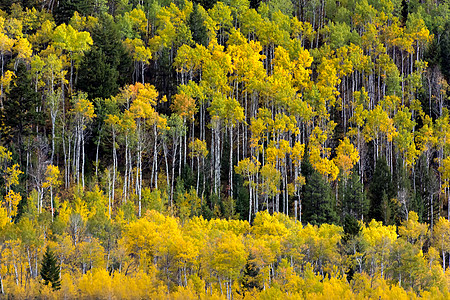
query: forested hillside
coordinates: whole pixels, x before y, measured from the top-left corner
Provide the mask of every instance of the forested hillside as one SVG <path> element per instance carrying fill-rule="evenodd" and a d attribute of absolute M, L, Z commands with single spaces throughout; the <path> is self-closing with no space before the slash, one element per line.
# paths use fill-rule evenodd
<path fill-rule="evenodd" d="M 132 298 L 309 298 L 449 298 L 450 276 L 450 101 L 450 1 L 402 0 L 268 0 L 190 1 L 141 0 L 95 0 L 25 1 L 0 0 L 0 297 Z"/>

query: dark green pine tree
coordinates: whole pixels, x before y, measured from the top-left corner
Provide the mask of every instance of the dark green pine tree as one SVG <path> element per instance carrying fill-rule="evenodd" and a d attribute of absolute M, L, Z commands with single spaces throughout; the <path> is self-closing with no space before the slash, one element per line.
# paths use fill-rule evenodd
<path fill-rule="evenodd" d="M 92 48 L 86 55 L 80 66 L 79 75 L 77 81 L 78 88 L 88 93 L 89 98 L 108 98 L 109 96 L 117 94 L 119 86 L 117 80 L 118 82 L 119 73 L 111 64 L 107 62 L 107 58 L 104 52 L 98 48 Z"/>
<path fill-rule="evenodd" d="M 43 280 L 45 285 L 52 284 L 53 290 L 58 290 L 61 288 L 60 275 L 60 267 L 54 254 L 47 245 L 47 247 L 43 259 L 41 266 L 40 274 Z"/>
<path fill-rule="evenodd" d="M 205 23 L 201 14 L 199 13 L 198 8 L 198 4 L 194 3 L 194 9 L 189 18 L 189 26 L 191 30 L 192 34 L 193 41 L 206 47 L 207 47 L 208 41 L 207 29 L 205 25 L 204 26 Z"/>
<path fill-rule="evenodd" d="M 60 0 L 56 1 L 56 5 L 54 5 L 53 10 L 53 16 L 57 25 L 59 25 L 63 23 L 67 24 L 74 14 L 76 10 L 80 15 L 84 16 L 91 15 L 93 6 L 92 1 L 84 0 Z"/>
<path fill-rule="evenodd" d="M 441 37 L 439 45 L 440 51 L 440 60 L 441 70 L 446 80 L 449 81 L 450 79 L 450 67 L 449 69 L 450 63 L 450 21 L 449 21 L 445 24 L 445 28 L 444 32 Z"/>
<path fill-rule="evenodd" d="M 302 164 L 302 172 L 306 179 L 306 183 L 303 190 L 302 221 L 304 223 L 310 223 L 314 225 L 319 225 L 323 223 L 327 223 L 329 224 L 338 222 L 338 218 L 329 183 L 315 170 L 312 167 L 307 158 L 306 158 Z"/>
<path fill-rule="evenodd" d="M 255 257 L 251 254 L 250 253 L 243 271 L 242 284 L 244 290 L 249 291 L 256 289 L 256 290 L 261 291 L 262 289 L 257 277 L 259 274 L 260 270 L 254 261 Z"/>
<path fill-rule="evenodd" d="M 390 224 L 393 219 L 393 215 L 395 212 L 394 205 L 391 199 L 395 197 L 395 190 L 390 170 L 385 158 L 383 157 L 377 160 L 373 176 L 369 188 L 369 199 L 370 203 L 369 210 L 369 220 L 374 219 L 378 221 L 382 221 L 385 225 Z"/>
<path fill-rule="evenodd" d="M 16 78 L 12 87 L 4 101 L 4 108 L 0 112 L 0 135 L 4 144 L 11 144 L 11 148 L 18 152 L 20 161 L 19 161 L 22 166 L 26 164 L 25 140 L 29 137 L 34 136 L 37 130 L 42 129 L 45 123 L 43 113 L 37 109 L 40 105 L 39 100 L 39 94 L 34 91 L 30 73 L 24 64 L 20 63 L 17 67 L 16 73 Z"/>
<path fill-rule="evenodd" d="M 363 220 L 367 215 L 368 210 L 369 206 L 367 200 L 367 198 L 364 192 L 363 186 L 360 180 L 357 170 L 353 170 L 352 174 L 350 176 L 346 182 L 342 181 L 339 184 L 339 196 L 341 211 L 341 220 L 344 220 L 345 216 L 349 215 L 359 220 Z"/>
<path fill-rule="evenodd" d="M 79 68 L 76 83 L 77 88 L 88 93 L 89 99 L 100 98 L 107 98 L 118 93 L 120 87 L 131 82 L 132 66 L 132 59 L 125 48 L 122 43 L 119 29 L 113 18 L 108 15 L 102 15 L 92 33 L 93 45 L 91 49 L 85 56 Z"/>

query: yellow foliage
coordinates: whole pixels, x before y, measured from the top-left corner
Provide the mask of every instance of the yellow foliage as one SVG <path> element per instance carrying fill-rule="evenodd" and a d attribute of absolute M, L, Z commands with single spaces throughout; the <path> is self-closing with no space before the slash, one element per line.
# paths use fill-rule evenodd
<path fill-rule="evenodd" d="M 6 162 L 11 160 L 12 153 L 9 151 L 4 147 L 0 145 L 0 162 Z"/>
<path fill-rule="evenodd" d="M 7 211 L 1 204 L 0 206 L 0 230 L 2 230 L 10 221 L 9 217 L 8 216 Z"/>
<path fill-rule="evenodd" d="M 414 244 L 418 244 L 421 249 L 428 234 L 428 225 L 418 222 L 418 214 L 413 211 L 409 211 L 408 219 L 403 222 L 401 226 L 398 227 L 399 235 L 406 238 L 408 242 Z"/>
<path fill-rule="evenodd" d="M 191 151 L 189 155 L 192 157 L 201 157 L 205 158 L 208 155 L 209 151 L 208 152 L 206 141 L 202 140 L 200 140 L 196 138 L 195 140 L 190 142 L 189 144 L 189 148 Z"/>
<path fill-rule="evenodd" d="M 60 174 L 60 172 L 58 166 L 50 165 L 48 165 L 45 174 L 45 180 L 46 180 L 43 185 L 44 188 L 53 187 L 57 187 L 63 183 L 59 180 Z"/>
<path fill-rule="evenodd" d="M 336 156 L 333 160 L 334 162 L 339 168 L 342 172 L 344 178 L 347 178 L 350 173 L 350 171 L 353 167 L 359 160 L 360 156 L 357 150 L 346 136 L 340 143 L 336 150 Z"/>
<path fill-rule="evenodd" d="M 6 92 L 8 92 L 10 84 L 15 77 L 15 75 L 13 71 L 7 70 L 7 72 L 6 70 L 0 80 L 0 82 L 3 86 Z"/>
<path fill-rule="evenodd" d="M 17 211 L 17 206 L 20 201 L 21 201 L 22 197 L 20 194 L 21 193 L 16 193 L 12 190 L 11 189 L 5 197 L 5 200 L 7 204 L 9 212 L 9 216 L 12 217 L 13 217 L 16 215 Z"/>
<path fill-rule="evenodd" d="M 75 102 L 74 107 L 72 110 L 78 117 L 83 119 L 89 121 L 96 117 L 95 113 L 94 112 L 94 107 L 92 102 L 86 99 L 80 98 Z"/>
<path fill-rule="evenodd" d="M 9 190 L 11 187 L 19 184 L 19 175 L 24 173 L 19 169 L 19 165 L 18 164 L 14 164 L 13 166 L 7 168 L 5 176 L 6 185 L 6 189 Z"/>

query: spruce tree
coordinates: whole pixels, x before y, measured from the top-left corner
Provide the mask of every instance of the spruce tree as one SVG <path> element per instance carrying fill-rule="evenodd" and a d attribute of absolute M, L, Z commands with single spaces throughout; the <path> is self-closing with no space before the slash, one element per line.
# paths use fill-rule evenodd
<path fill-rule="evenodd" d="M 98 23 L 94 28 L 92 32 L 93 45 L 89 52 L 87 52 L 78 70 L 78 74 L 76 84 L 78 89 L 88 93 L 89 98 L 107 98 L 118 93 L 120 87 L 131 82 L 132 64 L 132 59 L 123 45 L 121 41 L 121 34 L 118 26 L 114 21 L 113 17 L 108 15 L 102 15 L 99 19 Z"/>
<path fill-rule="evenodd" d="M 60 275 L 60 267 L 57 261 L 56 257 L 47 245 L 47 247 L 43 259 L 41 266 L 40 274 L 43 280 L 45 285 L 52 284 L 53 290 L 58 290 L 61 288 Z"/>
<path fill-rule="evenodd" d="M 242 284 L 244 290 L 249 291 L 256 289 L 257 290 L 261 292 L 262 288 L 259 281 L 258 280 L 258 276 L 260 272 L 260 268 L 256 265 L 254 261 L 255 259 L 254 255 L 250 253 L 243 271 Z"/>
<path fill-rule="evenodd" d="M 4 107 L 0 112 L 0 132 L 2 143 L 7 144 L 11 143 L 19 155 L 20 165 L 26 165 L 26 140 L 36 134 L 36 129 L 41 128 L 45 123 L 43 114 L 39 109 L 39 94 L 34 90 L 32 81 L 26 66 L 24 63 L 19 63 L 15 72 L 16 77 L 15 82 L 11 84 L 11 88 L 4 103 Z"/>
<path fill-rule="evenodd" d="M 307 158 L 305 158 L 302 164 L 302 173 L 306 179 L 306 183 L 303 189 L 303 199 L 302 222 L 318 225 L 325 223 L 331 224 L 332 223 L 337 223 L 338 217 L 335 208 L 335 203 L 333 199 L 330 186 L 326 180 L 312 167 Z"/>
<path fill-rule="evenodd" d="M 349 215 L 359 220 L 363 220 L 363 217 L 367 216 L 368 209 L 369 207 L 365 193 L 359 176 L 357 170 L 354 170 L 347 181 L 342 181 L 339 186 L 339 191 L 341 214 L 342 222 L 346 216 Z"/>
<path fill-rule="evenodd" d="M 370 202 L 369 213 L 369 220 L 374 219 L 378 221 L 382 221 L 384 225 L 391 224 L 391 218 L 393 210 L 393 204 L 391 200 L 395 195 L 395 189 L 393 184 L 392 179 L 391 173 L 387 164 L 386 159 L 383 157 L 377 160 L 374 172 L 371 181 L 369 188 L 369 198 Z"/>

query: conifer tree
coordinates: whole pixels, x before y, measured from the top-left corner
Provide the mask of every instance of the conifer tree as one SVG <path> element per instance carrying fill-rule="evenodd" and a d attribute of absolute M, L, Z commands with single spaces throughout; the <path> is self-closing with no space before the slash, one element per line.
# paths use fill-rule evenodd
<path fill-rule="evenodd" d="M 369 198 L 370 202 L 369 213 L 369 219 L 374 219 L 378 221 L 383 221 L 383 223 L 389 223 L 389 215 L 391 215 L 392 202 L 391 199 L 395 196 L 395 192 L 391 174 L 385 158 L 381 156 L 381 158 L 377 160 L 374 172 L 369 189 Z"/>
<path fill-rule="evenodd" d="M 53 252 L 52 252 L 48 246 L 47 247 L 43 259 L 41 266 L 40 274 L 43 280 L 45 285 L 51 283 L 53 290 L 58 290 L 61 288 L 60 275 L 60 268 L 57 263 L 57 259 Z"/>
<path fill-rule="evenodd" d="M 302 171 L 306 179 L 306 183 L 303 192 L 303 199 L 302 222 L 309 223 L 316 225 L 327 223 L 329 224 L 338 222 L 338 217 L 334 208 L 335 206 L 332 196 L 330 186 L 320 173 L 314 170 L 308 160 L 306 158 L 302 166 Z"/>

